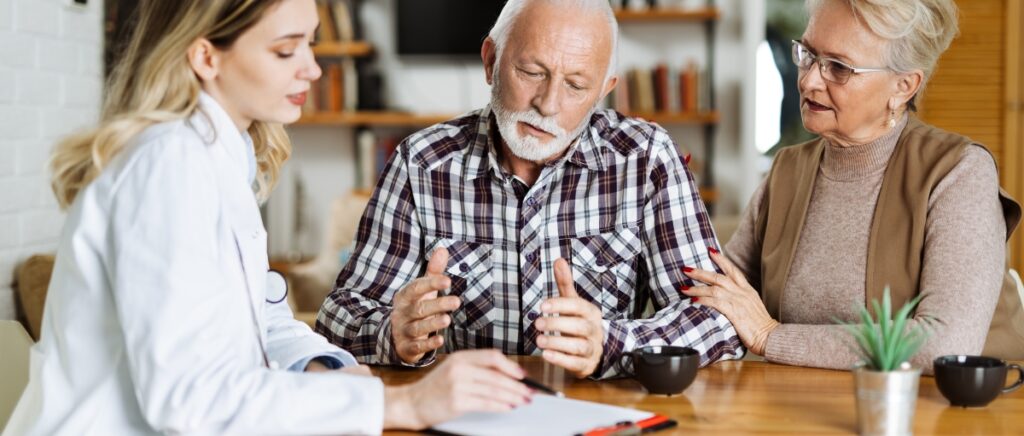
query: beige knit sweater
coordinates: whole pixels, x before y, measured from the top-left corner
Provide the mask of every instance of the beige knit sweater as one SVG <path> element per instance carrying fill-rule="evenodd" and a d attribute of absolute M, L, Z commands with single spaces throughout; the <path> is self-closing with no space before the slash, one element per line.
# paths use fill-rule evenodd
<path fill-rule="evenodd" d="M 766 360 L 786 364 L 841 369 L 848 369 L 858 361 L 851 348 L 849 336 L 834 320 L 857 321 L 857 309 L 865 305 L 865 278 L 868 236 L 884 172 L 899 136 L 906 123 L 905 119 L 893 129 L 873 143 L 845 148 L 831 145 L 826 147 L 791 270 L 781 302 L 782 323 L 769 337 L 765 353 Z M 998 197 L 998 176 L 993 158 L 978 145 L 967 149 L 957 166 L 939 183 L 929 199 L 921 288 L 924 296 L 915 314 L 915 324 L 924 315 L 934 320 L 932 337 L 911 362 L 930 373 L 934 357 L 949 354 L 980 354 L 1000 291 L 1005 265 L 1005 225 Z M 763 200 L 764 183 L 754 194 L 735 234 L 724 251 L 753 282 L 759 282 L 759 264 L 756 260 L 761 250 L 754 237 L 754 221 Z"/>

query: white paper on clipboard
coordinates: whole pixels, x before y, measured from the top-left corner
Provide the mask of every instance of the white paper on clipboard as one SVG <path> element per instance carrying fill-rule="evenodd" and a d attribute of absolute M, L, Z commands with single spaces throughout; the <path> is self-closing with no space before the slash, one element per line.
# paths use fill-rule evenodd
<path fill-rule="evenodd" d="M 471 413 L 439 425 L 434 426 L 432 430 L 459 435 L 477 435 L 482 436 L 515 435 L 562 436 L 583 433 L 594 428 L 614 425 L 623 421 L 635 422 L 651 417 L 653 413 L 592 402 L 562 398 L 546 395 L 534 395 L 530 404 L 506 413 Z"/>

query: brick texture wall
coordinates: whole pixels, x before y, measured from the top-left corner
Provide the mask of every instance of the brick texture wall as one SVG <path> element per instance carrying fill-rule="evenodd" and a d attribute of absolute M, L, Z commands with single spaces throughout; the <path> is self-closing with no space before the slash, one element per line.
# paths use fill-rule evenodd
<path fill-rule="evenodd" d="M 63 136 L 96 121 L 101 101 L 103 66 L 102 0 L 89 0 L 86 6 L 72 5 L 72 0 L 0 0 L 0 319 L 13 319 L 15 315 L 13 284 L 16 265 L 34 253 L 54 252 L 64 218 L 49 188 L 46 164 L 53 145 Z"/>

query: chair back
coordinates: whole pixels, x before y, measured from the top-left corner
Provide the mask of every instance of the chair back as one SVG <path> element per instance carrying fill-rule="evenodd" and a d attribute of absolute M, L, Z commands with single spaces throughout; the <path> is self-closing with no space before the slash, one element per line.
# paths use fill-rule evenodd
<path fill-rule="evenodd" d="M 55 256 L 50 254 L 38 254 L 32 256 L 23 262 L 18 268 L 15 286 L 22 318 L 26 323 L 26 327 L 32 339 L 39 340 L 42 320 L 46 297 L 51 276 L 54 269 Z"/>
<path fill-rule="evenodd" d="M 5 427 L 28 382 L 29 374 L 29 359 L 30 351 L 33 341 L 20 323 L 12 320 L 0 320 L 0 350 L 4 350 L 0 355 L 0 396 L 0 431 Z"/>

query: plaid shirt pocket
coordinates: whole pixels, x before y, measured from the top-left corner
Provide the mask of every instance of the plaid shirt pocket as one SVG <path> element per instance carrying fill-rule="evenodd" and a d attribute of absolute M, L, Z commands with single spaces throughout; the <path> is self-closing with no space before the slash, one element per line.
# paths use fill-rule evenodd
<path fill-rule="evenodd" d="M 571 262 L 574 267 L 573 275 L 577 290 L 581 297 L 600 307 L 606 319 L 618 318 L 627 313 L 637 287 L 637 257 L 642 247 L 638 228 L 624 227 L 613 231 L 570 239 Z"/>
<path fill-rule="evenodd" d="M 433 243 L 430 252 L 438 246 L 446 247 L 450 255 L 446 272 L 452 283 L 447 295 L 460 296 L 461 306 L 452 313 L 453 322 L 469 330 L 478 330 L 491 324 L 494 319 L 494 303 L 491 289 L 493 284 L 491 255 L 492 246 L 488 244 L 444 238 L 440 238 Z"/>

